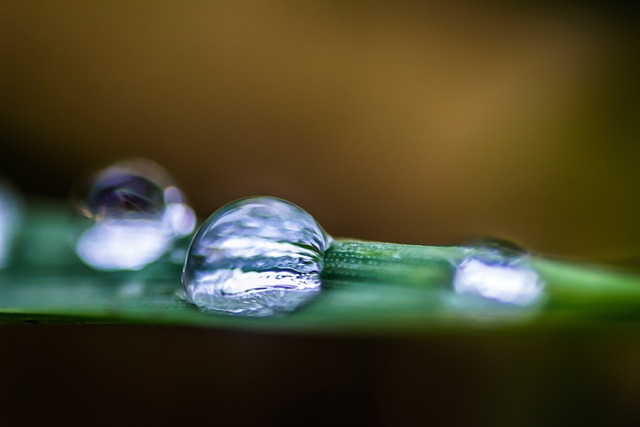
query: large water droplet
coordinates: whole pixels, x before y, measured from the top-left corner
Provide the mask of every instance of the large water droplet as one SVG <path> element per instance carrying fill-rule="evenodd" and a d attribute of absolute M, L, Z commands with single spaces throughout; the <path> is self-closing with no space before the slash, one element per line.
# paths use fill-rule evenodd
<path fill-rule="evenodd" d="M 168 251 L 176 239 L 190 234 L 195 226 L 195 214 L 186 201 L 184 196 L 164 169 L 154 162 L 143 159 L 132 159 L 117 163 L 95 174 L 77 190 L 75 205 L 78 211 L 91 220 L 91 224 L 78 238 L 75 251 L 83 261 L 92 267 L 101 270 L 137 270 L 155 261 Z"/>
<path fill-rule="evenodd" d="M 506 304 L 521 306 L 531 306 L 542 299 L 544 284 L 536 270 L 532 267 L 530 255 L 513 244 L 497 240 L 486 240 L 469 247 L 466 255 L 458 265 L 453 280 L 453 285 L 456 292 L 461 295 L 472 295 Z"/>
<path fill-rule="evenodd" d="M 22 209 L 21 208 L 22 204 L 16 192 L 10 188 L 7 184 L 0 182 L 0 268 L 5 267 L 9 261 L 12 244 L 20 226 Z"/>
<path fill-rule="evenodd" d="M 217 211 L 202 225 L 193 239 L 186 261 L 183 274 L 183 282 L 187 300 L 204 310 L 212 310 L 236 315 L 255 316 L 266 316 L 282 311 L 290 311 L 313 298 L 321 288 L 320 274 L 323 267 L 323 256 L 330 243 L 331 239 L 311 216 L 299 207 L 279 199 L 264 197 L 245 199 L 230 203 Z"/>

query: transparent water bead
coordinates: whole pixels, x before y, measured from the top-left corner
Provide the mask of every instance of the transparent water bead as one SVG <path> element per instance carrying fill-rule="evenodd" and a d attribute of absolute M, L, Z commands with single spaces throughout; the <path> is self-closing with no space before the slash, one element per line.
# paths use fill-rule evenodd
<path fill-rule="evenodd" d="M 532 267 L 530 255 L 513 244 L 498 240 L 487 240 L 476 244 L 467 249 L 467 254 L 457 266 L 453 281 L 455 292 L 461 295 L 472 295 L 506 304 L 518 306 L 530 306 L 542 300 L 544 284 L 536 270 Z"/>
<path fill-rule="evenodd" d="M 195 215 L 182 193 L 167 172 L 156 163 L 143 159 L 130 159 L 115 164 L 96 173 L 78 189 L 74 202 L 78 211 L 91 220 L 90 226 L 82 232 L 76 243 L 76 253 L 87 265 L 100 270 L 137 270 L 156 260 L 170 250 L 175 240 L 191 233 L 195 226 Z"/>
<path fill-rule="evenodd" d="M 183 282 L 187 300 L 202 309 L 247 316 L 267 316 L 282 311 L 291 311 L 313 298 L 319 292 L 321 285 L 320 276 L 323 266 L 323 255 L 332 240 L 311 216 L 296 205 L 276 198 L 261 197 L 244 199 L 230 203 L 217 211 L 204 223 L 195 235 L 188 253 L 183 273 Z"/>
<path fill-rule="evenodd" d="M 12 244 L 20 226 L 22 209 L 22 204 L 16 192 L 7 185 L 0 181 L 0 268 L 5 267 L 9 261 Z"/>

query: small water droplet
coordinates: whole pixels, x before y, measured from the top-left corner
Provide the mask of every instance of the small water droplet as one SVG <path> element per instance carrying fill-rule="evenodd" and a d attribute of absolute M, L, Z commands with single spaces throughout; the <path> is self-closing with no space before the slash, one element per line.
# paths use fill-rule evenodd
<path fill-rule="evenodd" d="M 11 249 L 14 239 L 17 234 L 20 227 L 22 212 L 22 202 L 16 191 L 12 189 L 9 185 L 0 182 L 0 268 L 5 267 L 9 261 Z"/>
<path fill-rule="evenodd" d="M 76 253 L 87 265 L 100 270 L 137 270 L 155 261 L 170 250 L 175 240 L 192 233 L 196 220 L 195 215 L 182 193 L 165 170 L 154 162 L 143 159 L 130 159 L 115 164 L 98 172 L 76 189 L 74 204 L 78 211 L 91 220 L 91 224 L 79 237 L 76 244 Z"/>
<path fill-rule="evenodd" d="M 518 306 L 530 306 L 540 301 L 543 295 L 544 284 L 539 275 L 531 264 L 531 255 L 514 244 L 495 239 L 480 241 L 467 249 L 467 254 L 457 266 L 453 281 L 455 292 L 461 295 L 472 295 L 506 304 Z"/>
<path fill-rule="evenodd" d="M 187 300 L 202 309 L 247 316 L 267 316 L 282 311 L 290 311 L 310 300 L 319 292 L 321 284 L 320 275 L 323 265 L 324 253 L 332 240 L 311 216 L 296 205 L 276 198 L 262 197 L 244 199 L 230 203 L 217 211 L 204 223 L 195 235 L 188 253 L 183 274 L 183 282 Z"/>

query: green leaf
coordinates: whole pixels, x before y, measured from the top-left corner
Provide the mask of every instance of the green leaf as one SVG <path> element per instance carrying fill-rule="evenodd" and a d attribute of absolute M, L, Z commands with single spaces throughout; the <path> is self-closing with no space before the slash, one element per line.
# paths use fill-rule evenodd
<path fill-rule="evenodd" d="M 156 324 L 340 334 L 420 334 L 447 331 L 501 330 L 506 331 L 538 330 L 640 320 L 640 277 L 635 274 L 598 267 L 537 258 L 534 264 L 546 283 L 547 299 L 542 307 L 521 308 L 456 296 L 450 285 L 453 266 L 464 251 L 458 247 L 430 247 L 364 242 L 338 242 L 327 254 L 322 293 L 313 302 L 293 313 L 266 318 L 242 318 L 201 312 L 178 298 L 175 293 L 180 290 L 181 263 L 170 256 L 140 271 L 112 273 L 94 271 L 80 262 L 72 250 L 74 226 L 59 205 L 32 205 L 18 240 L 10 267 L 0 271 L 0 323 L 33 322 Z M 184 253 L 186 242 L 181 242 L 176 251 Z"/>

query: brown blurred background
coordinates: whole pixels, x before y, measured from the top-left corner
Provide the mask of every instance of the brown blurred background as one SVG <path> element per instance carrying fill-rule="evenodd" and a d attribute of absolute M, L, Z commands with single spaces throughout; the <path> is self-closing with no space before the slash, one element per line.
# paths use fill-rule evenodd
<path fill-rule="evenodd" d="M 334 235 L 412 243 L 448 244 L 477 234 L 507 237 L 546 253 L 594 257 L 640 252 L 638 185 L 640 178 L 638 48 L 636 27 L 629 13 L 606 3 L 585 3 L 576 8 L 548 2 L 415 4 L 404 2 L 183 1 L 47 2 L 1 1 L 0 6 L 0 130 L 3 138 L 0 171 L 32 195 L 64 196 L 75 178 L 88 169 L 131 154 L 155 159 L 174 173 L 203 217 L 234 198 L 263 193 L 287 198 L 306 208 Z"/>

